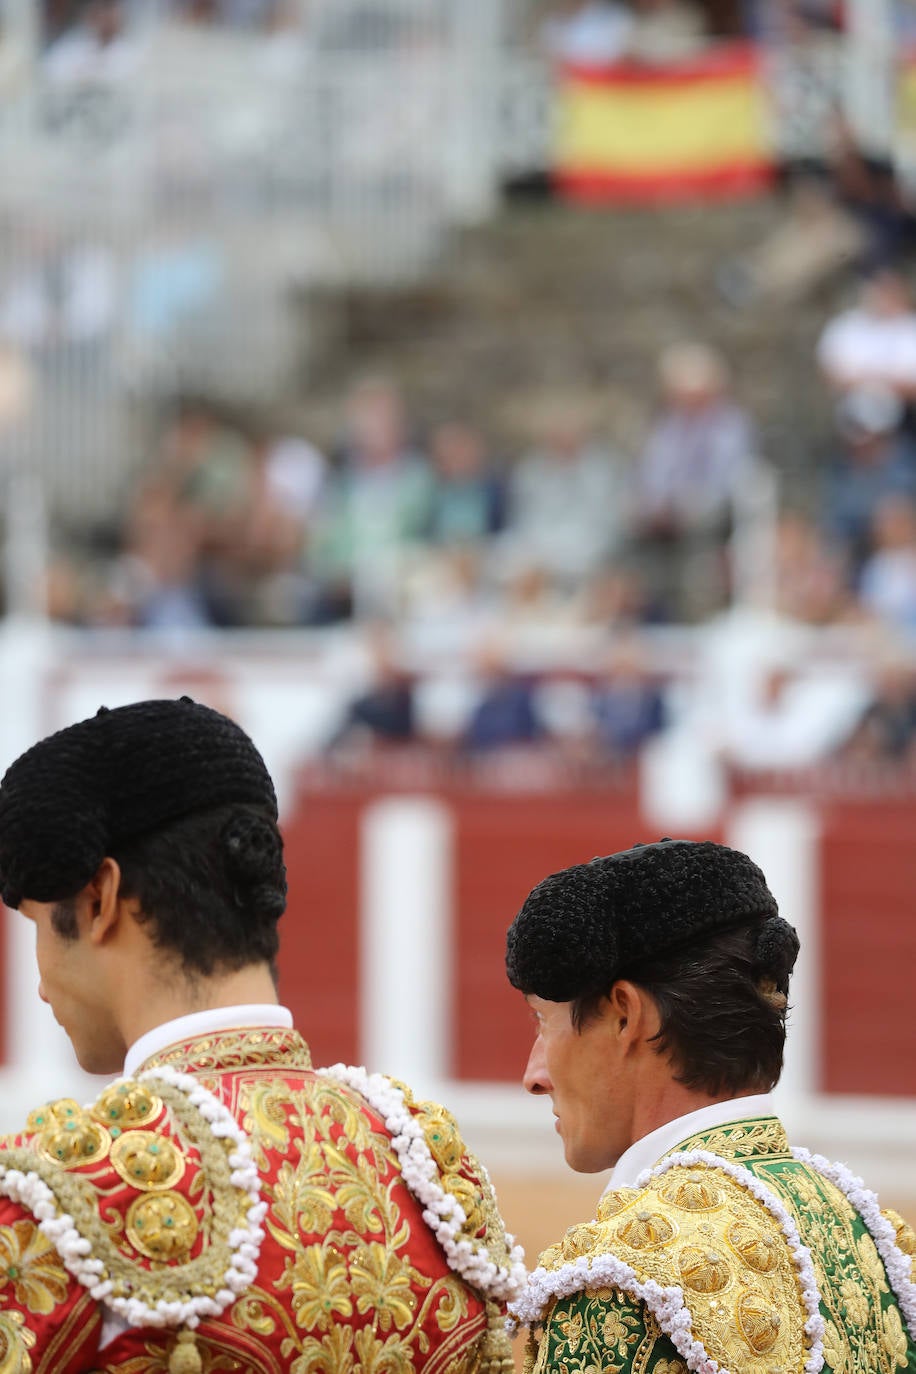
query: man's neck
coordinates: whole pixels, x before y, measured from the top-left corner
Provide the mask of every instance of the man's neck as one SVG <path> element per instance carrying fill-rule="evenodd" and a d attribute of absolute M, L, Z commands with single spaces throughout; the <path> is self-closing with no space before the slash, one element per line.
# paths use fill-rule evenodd
<path fill-rule="evenodd" d="M 191 1014 L 243 1005 L 276 1005 L 278 1001 L 276 985 L 270 968 L 265 962 L 246 966 L 241 969 L 208 977 L 190 977 L 178 971 L 173 979 L 162 977 L 150 981 L 147 997 L 125 1001 L 120 1020 L 125 1046 L 130 1046 L 156 1027 Z"/>

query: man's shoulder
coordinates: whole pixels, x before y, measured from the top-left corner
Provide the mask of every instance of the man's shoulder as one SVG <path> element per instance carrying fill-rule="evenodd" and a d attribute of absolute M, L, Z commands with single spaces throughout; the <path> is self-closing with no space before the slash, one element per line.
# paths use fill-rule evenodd
<path fill-rule="evenodd" d="M 766 1359 L 770 1368 L 802 1369 L 811 1313 L 804 1294 L 812 1287 L 800 1246 L 792 1246 L 781 1224 L 787 1218 L 748 1171 L 728 1160 L 700 1159 L 694 1153 L 671 1156 L 636 1187 L 609 1192 L 601 1199 L 595 1220 L 571 1228 L 559 1243 L 544 1253 L 523 1300 L 512 1308 L 517 1320 L 530 1324 L 547 1320 L 561 1305 L 568 1320 L 569 1305 L 606 1301 L 615 1308 L 623 1301 L 673 1341 L 679 1352 L 715 1361 L 722 1368 L 742 1368 L 752 1359 Z"/>
<path fill-rule="evenodd" d="M 258 1175 L 244 1134 L 226 1107 L 198 1082 L 166 1069 L 113 1083 L 87 1108 L 70 1099 L 60 1099 L 31 1112 L 23 1132 L 0 1142 L 0 1197 L 32 1215 L 74 1279 L 134 1325 L 169 1325 L 221 1311 L 254 1277 L 265 1208 L 260 1198 Z"/>
<path fill-rule="evenodd" d="M 445 1252 L 450 1268 L 486 1296 L 502 1302 L 517 1295 L 525 1279 L 523 1253 L 506 1231 L 488 1172 L 467 1146 L 452 1112 L 436 1101 L 418 1100 L 404 1082 L 354 1066 L 337 1065 L 317 1071 L 319 1079 L 346 1093 L 381 1120 L 390 1139 L 404 1183 L 422 1208 L 424 1218 Z"/>

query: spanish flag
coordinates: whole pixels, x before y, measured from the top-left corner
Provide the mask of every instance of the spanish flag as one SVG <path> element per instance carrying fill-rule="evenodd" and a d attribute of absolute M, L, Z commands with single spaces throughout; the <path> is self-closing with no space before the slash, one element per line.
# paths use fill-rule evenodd
<path fill-rule="evenodd" d="M 759 192 L 771 184 L 774 168 L 767 136 L 766 102 L 760 58 L 750 45 L 740 44 L 715 48 L 695 59 L 658 67 L 627 62 L 599 69 L 565 65 L 559 76 L 554 172 L 558 191 L 580 201 L 646 204 L 704 198 L 734 198 Z"/>

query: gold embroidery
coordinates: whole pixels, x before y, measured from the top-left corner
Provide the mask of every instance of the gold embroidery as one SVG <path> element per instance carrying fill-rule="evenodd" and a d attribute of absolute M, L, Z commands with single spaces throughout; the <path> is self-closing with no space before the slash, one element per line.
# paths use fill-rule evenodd
<path fill-rule="evenodd" d="M 289 1286 L 292 1290 L 292 1303 L 294 1315 L 299 1326 L 312 1330 L 327 1330 L 333 1325 L 335 1316 L 351 1317 L 353 1309 L 347 1264 L 337 1250 L 327 1245 L 313 1244 L 304 1249 L 284 1272 L 278 1284 L 280 1288 Z M 263 1307 L 248 1307 L 238 1310 L 247 1325 L 251 1323 L 253 1317 L 263 1324 L 265 1317 Z"/>
<path fill-rule="evenodd" d="M 42 1157 L 54 1164 L 66 1167 L 95 1163 L 107 1155 L 111 1142 L 108 1132 L 100 1128 L 76 1102 L 70 1099 L 61 1099 L 31 1114 L 27 1123 L 27 1131 L 35 1136 L 34 1147 Z"/>
<path fill-rule="evenodd" d="M 719 1293 L 728 1286 L 732 1276 L 730 1266 L 720 1253 L 714 1250 L 704 1249 L 694 1246 L 686 1246 L 680 1252 L 678 1258 L 678 1267 L 685 1286 L 703 1294 Z"/>
<path fill-rule="evenodd" d="M 148 1258 L 166 1263 L 187 1259 L 201 1230 L 198 1221 L 191 1205 L 179 1193 L 167 1192 L 142 1196 L 133 1202 L 127 1212 L 125 1230 L 128 1240 L 135 1250 Z"/>
<path fill-rule="evenodd" d="M 597 1212 L 598 1220 L 608 1220 L 616 1215 L 638 1195 L 634 1189 L 606 1192 L 599 1201 Z"/>
<path fill-rule="evenodd" d="M 132 1130 L 120 1136 L 113 1144 L 110 1153 L 111 1163 L 122 1179 L 133 1187 L 144 1191 L 172 1189 L 183 1177 L 185 1170 L 185 1161 L 171 1142 L 159 1132 Z"/>
<path fill-rule="evenodd" d="M 894 1226 L 896 1243 L 900 1250 L 912 1260 L 916 1258 L 916 1232 L 894 1209 L 885 1209 L 882 1215 Z"/>
<path fill-rule="evenodd" d="M 773 1233 L 760 1230 L 743 1222 L 737 1222 L 728 1229 L 727 1237 L 730 1245 L 749 1267 L 759 1273 L 766 1274 L 771 1272 L 777 1264 L 780 1242 Z"/>
<path fill-rule="evenodd" d="M 249 1069 L 267 1066 L 273 1071 L 295 1070 L 306 1071 L 312 1067 L 308 1046 L 296 1031 L 283 1028 L 262 1028 L 234 1031 L 199 1037 L 169 1047 L 146 1060 L 142 1068 L 147 1069 L 162 1065 L 172 1067 L 180 1071 L 197 1073 L 238 1069 Z"/>
<path fill-rule="evenodd" d="M 775 1347 L 780 1336 L 782 1323 L 780 1313 L 772 1307 L 760 1293 L 747 1292 L 742 1294 L 736 1306 L 736 1315 L 739 1329 L 749 1348 L 758 1356 L 768 1355 Z"/>
<path fill-rule="evenodd" d="M 47 1315 L 66 1297 L 68 1286 L 68 1275 L 50 1241 L 30 1218 L 24 1218 L 0 1227 L 0 1290 L 11 1284 L 16 1302 L 32 1313 Z"/>
<path fill-rule="evenodd" d="M 125 1129 L 142 1125 L 155 1119 L 162 1110 L 162 1102 L 145 1084 L 129 1081 L 116 1084 L 102 1093 L 91 1110 L 91 1114 L 95 1120 L 102 1124 L 114 1135 Z"/>
<path fill-rule="evenodd" d="M 702 1149 L 723 1157 L 741 1161 L 752 1158 L 759 1157 L 792 1159 L 790 1146 L 782 1123 L 776 1117 L 729 1123 L 712 1131 L 696 1134 L 677 1146 L 677 1152 Z"/>
<path fill-rule="evenodd" d="M 723 1197 L 722 1191 L 699 1171 L 690 1172 L 680 1169 L 674 1171 L 672 1181 L 665 1184 L 661 1192 L 662 1198 L 679 1209 L 690 1212 L 711 1211 L 717 1209 L 722 1205 Z"/>
<path fill-rule="evenodd" d="M 137 1253 L 143 1254 L 134 1226 L 129 1250 L 118 1248 L 118 1231 L 99 1214 L 99 1199 L 80 1176 L 52 1167 L 42 1154 L 25 1149 L 8 1151 L 4 1160 L 8 1167 L 35 1172 L 52 1191 L 61 1211 L 70 1215 L 78 1232 L 90 1243 L 93 1256 L 100 1261 L 115 1297 L 135 1297 L 151 1306 L 162 1300 L 218 1291 L 231 1260 L 230 1233 L 245 1221 L 251 1200 L 231 1183 L 230 1144 L 214 1135 L 208 1123 L 182 1093 L 163 1081 L 156 1089 L 187 1147 L 198 1150 L 207 1187 L 206 1226 L 201 1254 L 180 1264 L 151 1269 L 137 1262 Z M 174 1215 L 178 1235 L 187 1238 L 189 1223 L 181 1208 L 190 1206 L 185 1201 Z M 150 1200 L 162 1195 L 149 1194 Z"/>
<path fill-rule="evenodd" d="M 618 1226 L 618 1233 L 623 1241 L 635 1250 L 645 1250 L 669 1243 L 678 1232 L 675 1222 L 659 1212 L 641 1209 L 630 1216 Z"/>
<path fill-rule="evenodd" d="M 682 1286 L 688 1301 L 694 1334 L 721 1368 L 740 1369 L 742 1374 L 767 1374 L 776 1369 L 795 1374 L 804 1367 L 806 1310 L 791 1250 L 782 1238 L 774 1244 L 773 1219 L 763 1205 L 729 1175 L 706 1166 L 672 1169 L 640 1191 L 629 1191 L 619 1198 L 616 1213 L 610 1220 L 572 1229 L 583 1255 L 615 1254 L 633 1269 L 641 1281 Z M 553 1268 L 567 1262 L 570 1257 L 554 1250 L 545 1257 Z M 555 1369 L 568 1362 L 556 1351 L 545 1367 Z"/>
<path fill-rule="evenodd" d="M 24 1314 L 14 1311 L 5 1312 L 0 1309 L 0 1374 L 32 1374 L 32 1361 L 28 1351 L 34 1347 L 36 1341 L 35 1334 L 26 1328 Z"/>
<path fill-rule="evenodd" d="M 885 1313 L 895 1310 L 883 1266 L 874 1244 L 849 1201 L 834 1185 L 820 1175 L 800 1165 L 767 1168 L 765 1180 L 799 1218 L 799 1224 L 813 1262 L 827 1322 L 825 1349 L 832 1374 L 855 1374 L 862 1368 L 877 1374 L 894 1374 L 898 1364 L 893 1339 L 889 1339 Z"/>
<path fill-rule="evenodd" d="M 427 1144 L 440 1170 L 447 1173 L 454 1173 L 460 1169 L 464 1153 L 464 1147 L 454 1118 L 443 1108 L 437 1104 L 425 1102 L 420 1104 L 417 1113 L 418 1122 L 422 1127 Z"/>

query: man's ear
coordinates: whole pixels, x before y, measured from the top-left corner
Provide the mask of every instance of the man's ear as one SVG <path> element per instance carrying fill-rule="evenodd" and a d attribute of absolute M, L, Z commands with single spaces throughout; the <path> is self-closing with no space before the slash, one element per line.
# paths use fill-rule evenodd
<path fill-rule="evenodd" d="M 641 1045 L 659 1030 L 659 1019 L 654 1000 L 639 986 L 624 978 L 613 984 L 609 997 L 611 1015 L 615 1034 L 627 1045 Z"/>
<path fill-rule="evenodd" d="M 107 855 L 102 861 L 96 873 L 83 890 L 89 911 L 88 936 L 95 943 L 100 944 L 109 939 L 116 929 L 121 918 L 122 910 L 120 899 L 121 871 L 116 860 Z"/>

